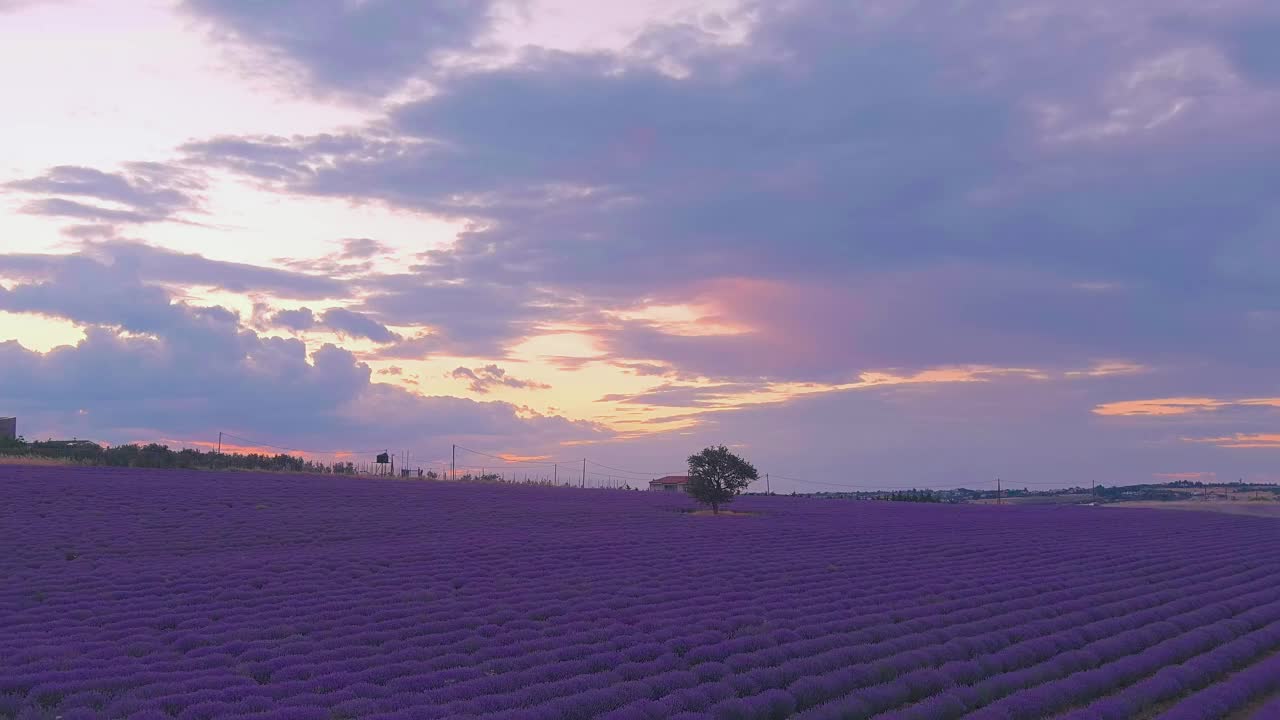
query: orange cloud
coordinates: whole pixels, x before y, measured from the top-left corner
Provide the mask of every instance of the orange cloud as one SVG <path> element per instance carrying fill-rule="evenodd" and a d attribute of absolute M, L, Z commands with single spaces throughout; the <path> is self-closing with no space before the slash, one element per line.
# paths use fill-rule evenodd
<path fill-rule="evenodd" d="M 1105 416 L 1174 416 L 1215 410 L 1232 404 L 1231 402 L 1201 397 L 1176 397 L 1144 400 L 1123 401 L 1101 404 L 1092 409 L 1094 414 Z"/>
<path fill-rule="evenodd" d="M 502 460 L 510 463 L 535 462 L 549 462 L 552 456 L 546 455 L 520 455 L 509 453 L 504 453 L 500 452 L 495 455 Z"/>
<path fill-rule="evenodd" d="M 686 337 L 737 335 L 752 332 L 752 328 L 739 321 L 728 318 L 719 306 L 719 298 L 712 296 L 700 298 L 697 302 L 683 304 L 654 304 L 630 310 L 606 312 L 605 315 L 627 321 L 640 321 L 665 334 Z"/>
<path fill-rule="evenodd" d="M 1183 437 L 1182 441 L 1195 443 L 1210 444 L 1223 448 L 1240 449 L 1280 449 L 1280 433 L 1236 433 L 1232 435 L 1219 437 L 1197 438 Z"/>
<path fill-rule="evenodd" d="M 1216 472 L 1176 472 L 1174 473 L 1153 473 L 1153 477 L 1159 479 L 1168 481 L 1187 480 L 1211 481 L 1216 479 Z"/>
<path fill-rule="evenodd" d="M 1231 407 L 1271 407 L 1280 408 L 1280 398 L 1255 398 L 1236 400 L 1229 400 L 1201 397 L 1175 397 L 1143 400 L 1122 401 L 1100 404 L 1093 409 L 1094 414 L 1105 416 L 1172 416 L 1214 411 Z"/>
<path fill-rule="evenodd" d="M 1087 370 L 1069 371 L 1063 374 L 1067 377 L 1075 378 L 1080 377 L 1101 377 L 1119 375 L 1137 374 L 1148 370 L 1145 366 L 1135 363 L 1120 361 L 1109 361 L 1095 364 Z"/>

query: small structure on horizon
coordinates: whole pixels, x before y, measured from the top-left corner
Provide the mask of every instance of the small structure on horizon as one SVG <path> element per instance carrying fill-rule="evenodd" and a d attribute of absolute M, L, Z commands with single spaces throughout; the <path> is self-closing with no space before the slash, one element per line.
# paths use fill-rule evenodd
<path fill-rule="evenodd" d="M 682 475 L 669 475 L 649 482 L 649 489 L 655 491 L 674 491 L 683 490 L 687 491 L 689 483 L 689 477 Z"/>
<path fill-rule="evenodd" d="M 17 417 L 0 417 L 0 441 L 8 440 L 12 441 L 17 439 Z"/>

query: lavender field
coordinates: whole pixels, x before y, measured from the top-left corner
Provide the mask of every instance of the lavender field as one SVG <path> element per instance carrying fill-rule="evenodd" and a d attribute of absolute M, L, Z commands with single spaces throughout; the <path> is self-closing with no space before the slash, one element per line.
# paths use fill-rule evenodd
<path fill-rule="evenodd" d="M 1280 712 L 1280 523 L 1266 519 L 1202 513 L 825 501 L 790 497 L 743 498 L 733 506 L 757 515 L 713 518 L 687 515 L 690 500 L 672 494 L 292 476 L 0 466 L 0 718 L 87 718 L 546 718 L 1192 718 L 1277 717 Z"/>

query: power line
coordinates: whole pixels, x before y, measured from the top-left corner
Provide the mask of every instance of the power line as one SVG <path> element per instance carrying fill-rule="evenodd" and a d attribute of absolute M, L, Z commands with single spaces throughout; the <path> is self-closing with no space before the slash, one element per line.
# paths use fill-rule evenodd
<path fill-rule="evenodd" d="M 867 485 L 840 483 L 834 483 L 808 480 L 781 475 L 774 473 L 770 477 L 778 477 L 779 479 L 811 485 L 856 490 L 865 490 L 869 491 L 886 490 L 925 489 L 918 486 L 897 486 L 875 485 Z"/>
<path fill-rule="evenodd" d="M 648 472 L 623 469 L 588 460 L 589 464 L 617 472 L 633 474 L 648 477 L 655 477 L 674 474 L 670 472 Z"/>
<path fill-rule="evenodd" d="M 463 450 L 467 452 L 497 460 L 504 463 L 518 465 L 526 465 L 553 466 L 562 463 L 552 460 L 545 461 L 527 460 L 510 460 L 497 455 L 486 453 L 468 448 L 461 445 L 456 445 L 457 449 Z"/>
<path fill-rule="evenodd" d="M 386 449 L 370 450 L 349 450 L 319 451 L 309 450 L 279 446 L 223 432 L 222 435 L 228 438 L 232 438 L 238 440 L 257 446 L 286 451 L 316 455 L 361 454 L 373 454 L 384 452 Z"/>

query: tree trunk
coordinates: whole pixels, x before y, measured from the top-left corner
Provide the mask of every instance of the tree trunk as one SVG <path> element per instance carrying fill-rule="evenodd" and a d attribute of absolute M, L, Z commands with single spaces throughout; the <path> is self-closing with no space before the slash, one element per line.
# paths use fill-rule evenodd
<path fill-rule="evenodd" d="M 712 503 L 713 514 L 718 515 L 718 503 Z"/>

